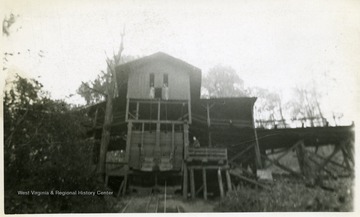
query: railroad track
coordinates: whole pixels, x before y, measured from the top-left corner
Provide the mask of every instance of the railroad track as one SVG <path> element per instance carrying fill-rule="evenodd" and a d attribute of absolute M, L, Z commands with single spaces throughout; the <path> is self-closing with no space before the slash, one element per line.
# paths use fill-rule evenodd
<path fill-rule="evenodd" d="M 167 213 L 171 212 L 172 213 L 176 213 L 183 212 L 180 206 L 172 204 L 168 204 L 165 196 L 157 194 L 151 193 L 148 197 L 147 201 L 148 202 L 144 203 L 144 197 L 137 197 L 139 198 L 134 197 L 129 200 L 125 205 L 121 211 L 123 213 Z"/>

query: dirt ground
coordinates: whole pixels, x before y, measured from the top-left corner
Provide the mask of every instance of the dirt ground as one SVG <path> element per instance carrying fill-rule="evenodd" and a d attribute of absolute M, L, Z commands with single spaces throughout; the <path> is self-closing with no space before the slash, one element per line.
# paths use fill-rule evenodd
<path fill-rule="evenodd" d="M 154 207 L 153 202 L 149 205 L 150 196 L 138 195 L 133 195 L 121 199 L 117 204 L 115 209 L 120 213 L 124 212 L 125 213 L 138 213 L 155 212 L 155 208 L 158 213 L 180 212 L 182 213 L 187 212 L 214 212 L 214 207 L 218 204 L 218 200 L 207 200 L 207 201 L 200 199 L 188 200 L 184 200 L 180 195 L 167 195 L 165 203 L 164 195 L 155 195 L 159 200 L 157 208 Z M 153 209 L 146 208 L 153 206 Z M 166 210 L 164 208 L 166 202 Z"/>

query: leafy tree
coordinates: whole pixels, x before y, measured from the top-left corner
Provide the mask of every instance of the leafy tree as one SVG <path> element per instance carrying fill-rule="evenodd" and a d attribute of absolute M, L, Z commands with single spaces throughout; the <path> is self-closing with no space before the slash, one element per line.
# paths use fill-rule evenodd
<path fill-rule="evenodd" d="M 233 68 L 228 66 L 217 65 L 209 70 L 208 75 L 204 76 L 202 81 L 204 92 L 203 97 L 234 97 L 247 96 L 244 88 L 244 83 L 242 79 L 241 79 Z"/>
<path fill-rule="evenodd" d="M 91 164 L 92 142 L 86 139 L 87 126 L 89 122 L 84 110 L 74 108 L 62 101 L 50 99 L 42 89 L 42 85 L 35 80 L 17 76 L 15 81 L 7 83 L 8 87 L 4 94 L 3 102 L 4 114 L 4 165 L 5 209 L 6 213 L 29 213 L 60 212 L 96 212 L 99 207 L 103 202 L 96 197 L 90 198 L 45 196 L 41 197 L 27 196 L 18 196 L 17 191 L 27 191 L 36 190 L 40 191 L 63 190 L 67 191 L 76 190 L 90 190 L 99 189 L 92 176 L 94 171 Z M 105 210 L 98 210 L 100 213 Z M 82 202 L 87 201 L 87 205 Z"/>

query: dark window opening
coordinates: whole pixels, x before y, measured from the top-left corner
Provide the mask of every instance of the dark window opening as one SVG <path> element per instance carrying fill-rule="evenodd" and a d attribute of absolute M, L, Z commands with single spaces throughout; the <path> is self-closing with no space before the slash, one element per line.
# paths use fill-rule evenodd
<path fill-rule="evenodd" d="M 150 84 L 149 82 L 150 87 L 154 87 L 154 84 L 155 76 L 152 72 L 150 75 Z"/>
<path fill-rule="evenodd" d="M 169 86 L 168 83 L 168 74 L 164 74 L 163 77 L 163 84 L 167 86 L 168 87 Z"/>

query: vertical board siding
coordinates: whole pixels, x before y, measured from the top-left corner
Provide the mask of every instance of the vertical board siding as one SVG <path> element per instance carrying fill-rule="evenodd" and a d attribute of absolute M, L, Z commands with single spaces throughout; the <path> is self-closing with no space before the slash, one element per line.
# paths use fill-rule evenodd
<path fill-rule="evenodd" d="M 168 73 L 169 93 L 169 99 L 178 100 L 188 100 L 190 93 L 190 86 L 189 73 L 183 69 L 170 64 L 164 61 L 156 61 L 158 62 L 153 62 L 144 66 L 133 66 L 129 75 L 127 97 L 135 99 L 149 99 L 150 85 L 150 75 L 152 72 L 155 76 L 154 87 L 163 87 L 163 75 Z"/>
<path fill-rule="evenodd" d="M 144 157 L 153 157 L 154 154 L 156 135 L 155 131 L 151 132 L 147 131 L 144 132 L 144 143 L 142 147 L 142 151 L 143 155 L 140 154 L 139 144 L 141 144 L 141 131 L 133 131 L 132 134 L 130 152 L 130 167 L 137 169 L 141 169 L 141 163 Z M 174 136 L 175 140 L 174 144 L 175 148 L 174 147 L 175 152 L 173 156 L 173 169 L 181 169 L 182 158 L 183 152 L 182 153 L 183 139 L 183 134 L 180 132 L 175 132 Z M 161 151 L 160 156 L 165 157 L 169 157 L 172 150 L 171 142 L 172 136 L 170 132 L 166 133 L 162 132 L 160 134 L 160 149 Z"/>

